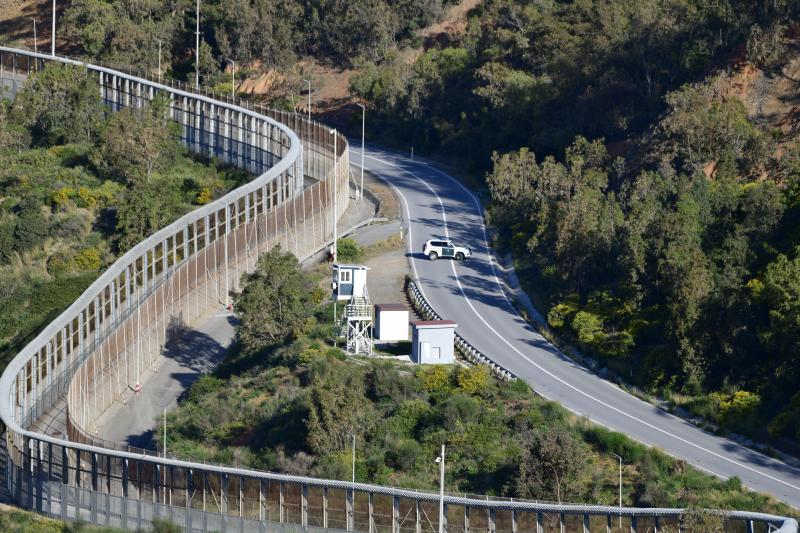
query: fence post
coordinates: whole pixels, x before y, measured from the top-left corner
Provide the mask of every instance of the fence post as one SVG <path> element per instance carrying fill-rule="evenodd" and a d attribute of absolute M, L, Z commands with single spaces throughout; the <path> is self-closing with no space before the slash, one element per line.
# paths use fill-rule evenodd
<path fill-rule="evenodd" d="M 346 531 L 354 531 L 354 493 L 353 489 L 347 489 L 346 498 Z"/>

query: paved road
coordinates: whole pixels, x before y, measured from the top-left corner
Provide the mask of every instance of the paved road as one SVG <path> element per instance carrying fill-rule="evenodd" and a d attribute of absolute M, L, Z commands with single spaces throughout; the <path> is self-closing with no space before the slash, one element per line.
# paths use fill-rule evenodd
<path fill-rule="evenodd" d="M 410 228 L 408 247 L 412 269 L 427 299 L 441 316 L 458 321 L 458 332 L 478 349 L 528 382 L 538 393 L 595 422 L 684 459 L 703 470 L 724 477 L 737 476 L 750 488 L 771 494 L 793 506 L 800 507 L 800 470 L 741 446 L 727 439 L 712 435 L 664 411 L 634 397 L 567 358 L 529 326 L 515 311 L 503 290 L 499 277 L 500 270 L 494 262 L 489 248 L 481 210 L 476 199 L 456 181 L 431 165 L 381 150 L 367 148 L 365 168 L 390 184 L 402 198 L 403 216 Z M 447 260 L 431 261 L 420 254 L 423 242 L 432 237 L 449 237 L 472 248 L 474 256 L 471 260 L 461 263 Z M 360 163 L 360 151 L 351 148 L 351 161 Z"/>
<path fill-rule="evenodd" d="M 169 344 L 159 362 L 158 372 L 144 377 L 141 395 L 130 398 L 127 404 L 116 403 L 102 415 L 98 422 L 101 438 L 145 449 L 155 449 L 153 430 L 161 427 L 163 409 L 172 410 L 177 404 L 178 398 L 203 374 L 211 372 L 222 360 L 233 339 L 235 332 L 234 317 L 223 309 L 183 335 L 178 342 Z"/>

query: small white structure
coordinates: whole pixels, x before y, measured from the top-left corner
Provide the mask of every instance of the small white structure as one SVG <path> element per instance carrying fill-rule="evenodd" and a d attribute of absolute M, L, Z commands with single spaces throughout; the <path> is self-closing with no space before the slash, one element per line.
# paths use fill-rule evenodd
<path fill-rule="evenodd" d="M 451 320 L 436 320 L 432 321 L 420 321 L 412 322 L 412 350 L 411 361 L 418 364 L 452 364 L 454 360 L 454 336 L 457 323 Z"/>
<path fill-rule="evenodd" d="M 346 349 L 348 353 L 355 355 L 361 354 L 372 355 L 372 337 L 373 307 L 370 302 L 367 286 L 367 272 L 370 268 L 363 265 L 339 264 L 334 264 L 332 286 L 334 300 L 338 302 L 343 300 L 348 302 L 342 320 L 342 335 L 346 337 Z"/>
<path fill-rule="evenodd" d="M 346 351 L 351 354 L 356 355 L 371 355 L 373 346 L 372 337 L 373 307 L 369 302 L 368 294 L 362 297 L 353 297 L 345 307 L 345 313 L 346 329 L 345 333 L 346 339 Z"/>
<path fill-rule="evenodd" d="M 379 341 L 391 342 L 404 341 L 409 340 L 409 310 L 404 304 L 375 304 L 375 339 Z"/>
<path fill-rule="evenodd" d="M 367 271 L 370 268 L 363 265 L 333 264 L 333 278 L 332 282 L 333 296 L 336 301 L 347 301 L 353 298 L 362 298 L 367 297 Z"/>

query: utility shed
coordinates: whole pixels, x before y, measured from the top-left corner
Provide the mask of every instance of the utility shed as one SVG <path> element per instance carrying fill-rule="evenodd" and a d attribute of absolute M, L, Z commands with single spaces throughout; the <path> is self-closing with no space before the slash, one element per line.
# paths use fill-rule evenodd
<path fill-rule="evenodd" d="M 432 321 L 420 321 L 412 322 L 412 350 L 411 361 L 418 364 L 452 364 L 454 360 L 454 335 L 457 323 L 451 320 L 436 320 Z"/>
<path fill-rule="evenodd" d="M 409 336 L 408 334 L 409 326 L 409 310 L 404 304 L 375 304 L 375 317 L 376 315 L 375 328 L 376 332 L 375 339 L 379 341 L 407 341 Z"/>
<path fill-rule="evenodd" d="M 333 264 L 333 277 L 332 281 L 333 295 L 336 301 L 349 300 L 352 298 L 367 298 L 367 271 L 369 267 L 363 265 L 343 264 Z"/>

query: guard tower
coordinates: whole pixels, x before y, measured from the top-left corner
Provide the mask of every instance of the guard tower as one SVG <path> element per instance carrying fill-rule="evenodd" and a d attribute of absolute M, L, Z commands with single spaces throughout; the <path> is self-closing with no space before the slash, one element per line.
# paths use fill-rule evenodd
<path fill-rule="evenodd" d="M 335 264 L 333 277 L 334 297 L 335 301 L 348 300 L 342 320 L 342 336 L 346 336 L 346 352 L 355 355 L 361 354 L 372 355 L 372 337 L 373 307 L 370 301 L 366 282 L 368 266 L 358 265 Z"/>

